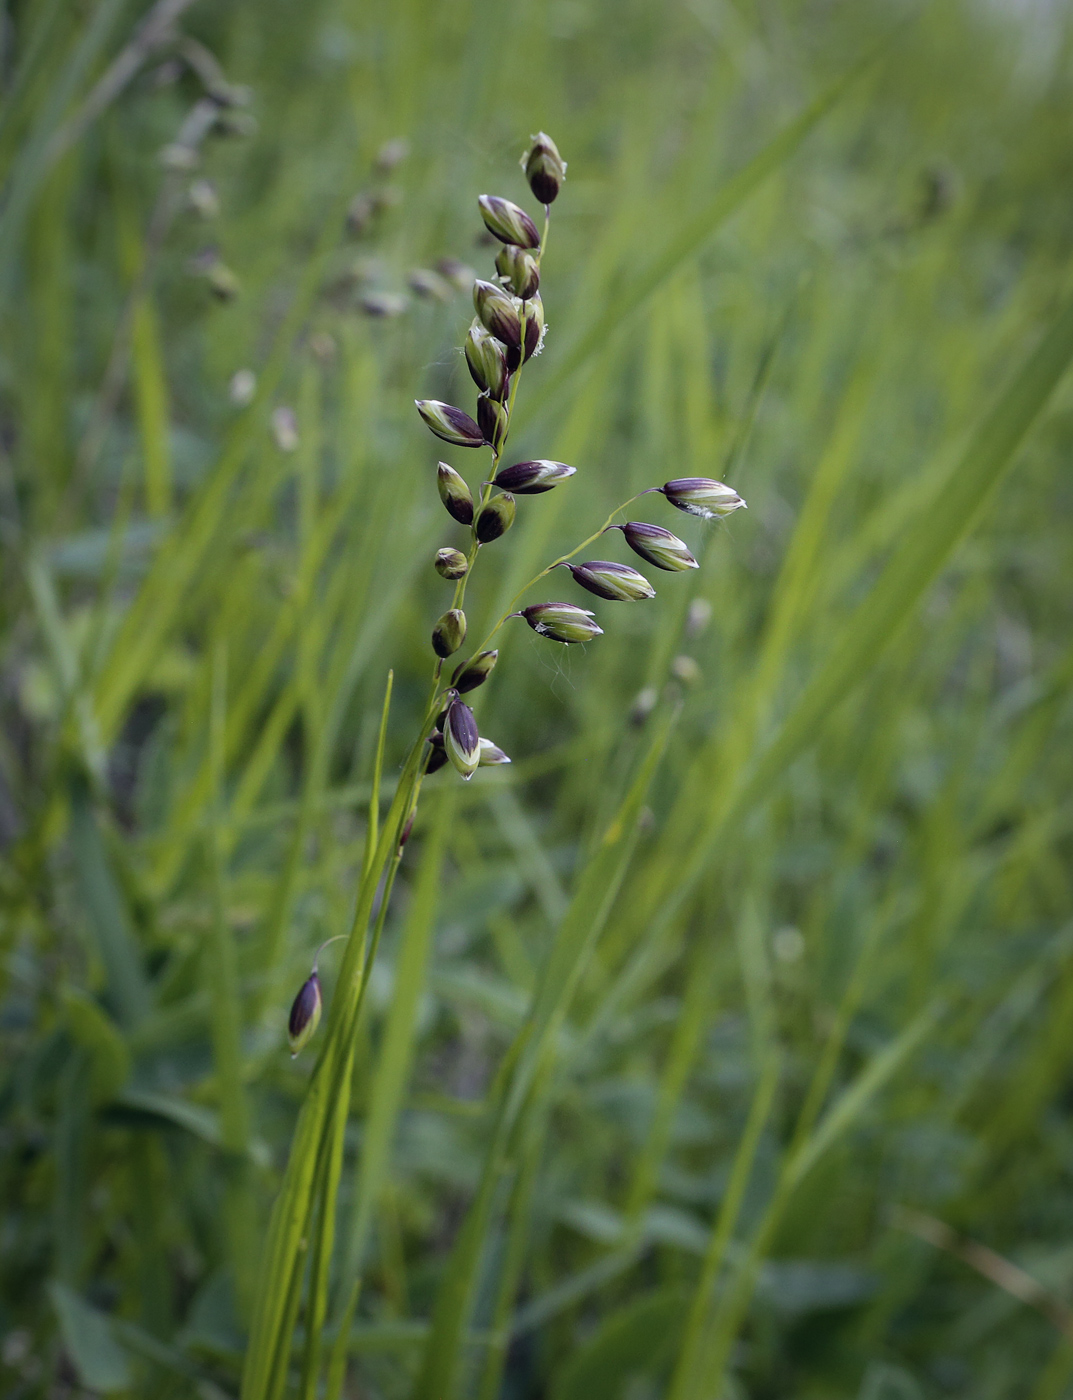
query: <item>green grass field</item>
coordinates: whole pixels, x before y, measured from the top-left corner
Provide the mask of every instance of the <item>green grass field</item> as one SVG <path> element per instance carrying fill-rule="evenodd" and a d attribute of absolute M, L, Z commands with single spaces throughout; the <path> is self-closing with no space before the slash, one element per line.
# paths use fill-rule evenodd
<path fill-rule="evenodd" d="M 486 1 L 23 0 L 4 6 L 0 72 L 0 1394 L 10 1400 L 76 1400 L 96 1394 L 186 1400 L 1056 1400 L 1073 1395 L 1073 440 L 1073 11 L 1060 0 L 647 0 Z M 680 532 L 702 568 L 652 577 L 659 596 L 636 607 L 597 602 L 557 572 L 542 595 L 594 606 L 605 635 L 562 649 L 513 621 L 474 708 L 512 766 L 429 776 L 353 1021 L 360 939 L 323 950 L 324 1025 L 299 1059 L 287 1053 L 287 1012 L 321 942 L 351 929 L 359 889 L 426 708 L 432 625 L 451 599 L 431 557 L 466 539 L 435 493 L 441 456 L 478 484 L 488 459 L 430 438 L 412 400 L 474 401 L 462 354 L 473 276 L 493 273 L 476 196 L 499 193 L 538 213 L 516 161 L 537 129 L 552 133 L 569 165 L 541 272 L 548 341 L 519 388 L 509 456 L 571 462 L 575 478 L 520 505 L 513 530 L 484 551 L 466 601 L 472 639 L 482 636 L 525 580 L 647 486 L 685 475 L 728 480 L 750 509 L 707 524 L 648 496 L 629 513 Z M 389 670 L 394 675 L 380 777 L 375 756 Z M 615 535 L 595 553 L 639 564 Z"/>

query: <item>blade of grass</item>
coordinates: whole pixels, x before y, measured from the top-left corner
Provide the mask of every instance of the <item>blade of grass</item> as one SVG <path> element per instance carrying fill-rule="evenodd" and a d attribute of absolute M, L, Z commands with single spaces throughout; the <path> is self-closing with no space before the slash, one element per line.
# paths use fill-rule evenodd
<path fill-rule="evenodd" d="M 702 249 L 712 236 L 768 177 L 782 167 L 808 136 L 887 49 L 887 38 L 857 61 L 748 162 L 734 173 L 703 208 L 686 221 L 674 237 L 624 289 L 619 289 L 605 311 L 593 319 L 573 347 L 565 353 L 554 371 L 528 399 L 518 421 L 522 428 L 548 404 L 561 402 L 562 395 L 590 360 L 666 280 Z"/>
<path fill-rule="evenodd" d="M 1013 465 L 1016 452 L 1066 372 L 1073 357 L 1073 297 L 1059 311 L 1043 338 L 973 433 L 960 457 L 923 518 L 916 519 L 862 604 L 852 616 L 838 642 L 747 779 L 734 805 L 744 811 L 815 733 L 823 719 L 879 657 L 956 548 L 972 530 Z"/>
<path fill-rule="evenodd" d="M 716 1286 L 742 1206 L 762 1134 L 770 1116 L 780 1075 L 780 1057 L 775 1053 L 769 1055 L 763 1067 L 753 1095 L 747 1120 L 735 1153 L 727 1186 L 713 1229 L 691 1305 L 677 1361 L 668 1392 L 668 1400 L 683 1400 L 698 1392 L 698 1367 L 705 1344 Z"/>
<path fill-rule="evenodd" d="M 359 1298 L 365 1250 L 376 1206 L 388 1177 L 392 1147 L 415 1053 L 415 1027 L 426 975 L 439 899 L 447 836 L 454 816 L 453 791 L 444 790 L 432 816 L 429 843 L 423 854 L 412 902 L 404 925 L 396 964 L 393 995 L 372 1084 L 354 1190 L 354 1208 L 344 1244 L 341 1280 L 347 1298 L 333 1348 L 326 1393 L 329 1400 L 335 1400 L 341 1390 L 351 1327 Z M 374 781 L 379 784 L 379 768 Z"/>
<path fill-rule="evenodd" d="M 372 776 L 372 786 L 369 800 L 366 842 L 363 860 L 363 875 L 367 875 L 374 856 L 379 837 L 379 825 L 381 784 L 389 714 L 394 676 L 394 672 L 389 670 L 382 709 Z"/>
<path fill-rule="evenodd" d="M 81 777 L 74 777 L 70 786 L 70 842 L 86 915 L 105 969 L 109 999 L 124 1030 L 134 1028 L 149 1014 L 153 1000 L 152 989 L 143 967 L 141 955 L 123 895 L 111 868 L 88 786 Z"/>
<path fill-rule="evenodd" d="M 864 1114 L 879 1093 L 932 1031 L 945 1009 L 941 1001 L 933 1002 L 882 1050 L 877 1053 L 854 1081 L 847 1087 L 809 1135 L 784 1159 L 778 1183 L 737 1271 L 735 1282 L 726 1292 L 708 1329 L 702 1336 L 690 1377 L 684 1377 L 674 1400 L 698 1400 L 720 1389 L 729 1355 L 753 1294 L 759 1266 L 777 1231 L 794 1190 L 827 1150 Z"/>
<path fill-rule="evenodd" d="M 658 728 L 621 805 L 581 875 L 569 908 L 559 927 L 526 1022 L 516 1040 L 478 1187 L 437 1291 L 431 1330 L 414 1391 L 414 1400 L 453 1400 L 460 1378 L 463 1345 L 470 1318 L 481 1255 L 501 1177 L 508 1162 L 508 1152 L 538 1074 L 553 1049 L 576 988 L 612 910 L 635 849 L 639 814 L 677 714 L 670 710 Z"/>
<path fill-rule="evenodd" d="M 144 252 L 139 225 L 132 204 L 123 191 L 118 191 L 115 203 L 120 258 L 125 276 L 132 285 L 136 300 L 131 312 L 131 369 L 143 459 L 143 479 L 145 506 L 150 517 L 166 517 L 171 510 L 173 485 L 169 433 L 169 398 L 156 309 L 148 289 L 142 286 Z"/>
<path fill-rule="evenodd" d="M 272 398 L 282 378 L 295 336 L 300 330 L 338 237 L 349 196 L 339 197 L 320 224 L 315 247 L 306 262 L 259 379 L 256 396 L 231 429 L 204 487 L 193 499 L 181 523 L 162 548 L 127 615 L 98 684 L 96 711 L 105 737 L 113 736 L 128 703 L 156 658 L 217 535 L 220 523 L 225 517 L 232 489 L 242 469 L 261 425 L 264 407 Z"/>
<path fill-rule="evenodd" d="M 396 856 L 403 822 L 411 809 L 424 743 L 423 732 L 407 759 L 371 868 L 361 885 L 329 1015 L 327 1030 L 293 1137 L 287 1169 L 274 1207 L 261 1266 L 261 1282 L 242 1379 L 242 1400 L 270 1400 L 286 1380 L 291 1335 L 299 1303 L 303 1241 L 315 1199 L 316 1173 L 325 1153 L 331 1113 L 353 1055 L 355 1022 L 368 981 L 369 964 L 364 960 L 368 925 L 381 875 Z"/>
<path fill-rule="evenodd" d="M 7 294 L 16 270 L 25 224 L 35 196 L 48 173 L 45 157 L 49 143 L 67 107 L 106 43 L 109 35 L 126 7 L 127 0 L 101 0 L 80 30 L 58 72 L 48 85 L 48 93 L 29 132 L 20 144 L 4 189 L 3 211 L 0 216 L 0 285 Z"/>
<path fill-rule="evenodd" d="M 691 840 L 692 852 L 683 862 L 678 835 L 674 883 L 661 889 L 648 907 L 648 942 L 655 942 L 683 909 L 703 875 L 724 832 L 756 807 L 797 756 L 813 743 L 842 700 L 866 676 L 909 617 L 919 599 L 981 515 L 1013 463 L 1015 453 L 1065 373 L 1073 356 L 1073 301 L 1066 301 L 1035 349 L 976 428 L 939 491 L 929 501 L 927 511 L 912 524 L 867 595 L 843 627 L 829 654 L 755 762 L 740 752 L 723 754 L 721 736 L 715 735 L 696 766 L 694 784 L 704 782 L 703 774 L 720 770 L 725 776 L 708 804 L 709 814 L 702 832 Z M 685 788 L 668 825 L 669 832 L 696 830 L 696 785 Z"/>
<path fill-rule="evenodd" d="M 633 1223 L 641 1220 L 656 1190 L 659 1170 L 670 1142 L 676 1113 L 690 1073 L 700 1052 L 704 1033 L 712 1017 L 719 946 L 715 937 L 705 934 L 698 938 L 695 952 L 689 963 L 682 1005 L 660 1079 L 656 1104 L 644 1144 L 636 1159 L 626 1205 L 626 1217 Z"/>
<path fill-rule="evenodd" d="M 504 1221 L 505 1242 L 490 1322 L 490 1335 L 476 1400 L 494 1400 L 499 1395 L 511 1337 L 511 1316 L 526 1260 L 532 1209 L 542 1151 L 544 1147 L 551 1108 L 551 1094 L 538 1092 L 534 1096 L 538 1108 L 527 1117 L 517 1152 L 518 1162 Z"/>
<path fill-rule="evenodd" d="M 210 1029 L 219 1102 L 222 1145 L 227 1155 L 225 1165 L 228 1232 L 236 1295 L 241 1313 L 248 1314 L 254 1290 L 252 1270 L 256 1221 L 249 1171 L 250 1112 L 243 1080 L 242 1031 L 244 1017 L 239 985 L 237 954 L 227 912 L 227 875 L 224 849 L 223 738 L 226 723 L 227 645 L 218 641 L 213 648 L 209 738 L 215 795 L 207 852 L 213 910 L 205 953 L 205 985 L 209 995 Z"/>

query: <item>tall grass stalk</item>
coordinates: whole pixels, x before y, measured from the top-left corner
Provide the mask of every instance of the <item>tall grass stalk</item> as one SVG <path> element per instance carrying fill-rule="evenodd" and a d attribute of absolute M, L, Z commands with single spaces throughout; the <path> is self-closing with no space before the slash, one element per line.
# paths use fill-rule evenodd
<path fill-rule="evenodd" d="M 1062 7 L 922 6 L 898 26 L 886 5 L 494 6 L 112 4 L 40 2 L 7 15 L 0 90 L 0 1392 L 34 1400 L 63 1393 L 483 1400 L 798 1394 L 1057 1400 L 1070 1360 L 1052 1321 L 1022 1300 L 1068 1293 L 1070 927 L 1069 280 L 1068 158 L 1073 39 Z M 463 354 L 473 274 L 492 275 L 474 202 L 542 125 L 571 161 L 549 240 L 536 202 L 548 346 L 509 386 L 509 457 L 436 443 L 481 506 L 504 512 L 493 477 L 525 459 L 577 466 L 486 545 L 441 509 L 415 396 L 473 406 Z M 605 553 L 650 572 L 614 527 L 636 518 L 675 527 L 700 564 L 637 608 L 600 598 L 591 645 L 556 648 L 513 613 L 595 581 L 569 571 Z M 458 658 L 499 648 L 493 680 L 459 698 L 514 763 L 429 773 Z M 691 520 L 646 489 L 687 476 L 728 480 L 751 507 L 719 525 Z M 297 1059 L 288 1056 L 287 1006 L 316 965 L 327 1015 Z M 432 661 L 428 633 L 450 642 L 465 611 L 468 648 Z M 445 583 L 431 566 L 437 549 L 460 552 L 468 572 Z M 970 1265 L 997 1258 L 1020 1296 Z M 477 427 L 494 441 L 500 415 L 486 396 Z"/>

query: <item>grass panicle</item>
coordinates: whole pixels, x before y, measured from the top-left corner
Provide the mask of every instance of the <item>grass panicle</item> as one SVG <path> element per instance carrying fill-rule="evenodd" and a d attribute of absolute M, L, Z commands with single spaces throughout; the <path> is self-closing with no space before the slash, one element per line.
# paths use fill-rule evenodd
<path fill-rule="evenodd" d="M 0 124 L 0 1393 L 326 1400 L 608 1400 L 790 1394 L 928 1400 L 1058 1400 L 1069 1391 L 1071 888 L 1069 209 L 1073 28 L 1062 5 L 762 4 L 361 6 L 36 1 L 6 13 Z"/>

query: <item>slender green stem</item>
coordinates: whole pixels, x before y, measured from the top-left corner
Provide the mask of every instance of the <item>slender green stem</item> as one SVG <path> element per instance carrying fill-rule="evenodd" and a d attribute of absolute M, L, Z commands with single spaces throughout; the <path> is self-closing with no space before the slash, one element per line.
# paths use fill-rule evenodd
<path fill-rule="evenodd" d="M 375 960 L 396 871 L 402 854 L 402 846 L 398 843 L 385 883 L 379 915 L 366 952 L 367 927 L 362 937 L 359 957 L 360 981 L 357 998 L 349 1019 L 352 1027 L 356 1030 L 372 965 Z M 311 1297 L 309 1307 L 311 1326 L 317 1329 L 318 1336 L 309 1336 L 303 1378 L 303 1394 L 311 1396 L 319 1361 L 324 1292 L 327 1286 L 327 1262 L 326 1258 L 312 1283 L 317 1295 Z M 347 1341 L 360 1289 L 360 1279 L 355 1279 L 329 1365 L 329 1394 L 339 1389 L 344 1371 Z M 443 697 L 441 689 L 443 658 L 438 658 L 433 669 L 430 693 L 421 733 L 407 759 L 408 767 L 430 732 Z M 520 320 L 520 362 L 513 376 L 507 403 L 506 430 L 508 434 L 524 366 L 527 305 L 523 302 Z M 462 609 L 467 587 L 481 547 L 474 529 L 465 572 L 455 587 L 451 608 Z M 406 814 L 397 827 L 400 834 L 416 810 L 428 755 L 426 751 L 419 760 L 412 795 L 405 806 Z M 501 456 L 501 447 L 493 447 L 490 475 L 483 484 L 475 517 L 490 499 Z M 376 839 L 372 836 L 368 845 L 365 864 L 366 876 L 376 863 L 371 853 Z M 538 261 L 546 244 L 550 223 L 550 211 L 545 207 L 544 235 Z M 354 961 L 349 943 L 340 981 L 349 964 Z M 356 915 L 354 933 L 359 924 Z"/>
<path fill-rule="evenodd" d="M 349 1086 L 356 1032 L 402 852 L 401 836 L 416 810 L 429 752 L 425 746 L 443 699 L 443 658 L 438 658 L 433 669 L 429 697 L 420 731 L 410 750 L 387 818 L 381 832 L 372 811 L 356 908 L 341 964 L 326 1035 L 314 1077 L 326 1076 L 330 1083 L 325 1103 L 311 1129 L 317 1141 L 318 1168 L 306 1199 L 298 1208 L 307 1225 L 316 1214 L 319 1224 L 307 1307 L 308 1331 L 302 1381 L 303 1396 L 313 1396 L 319 1366 L 334 1223 L 333 1203 L 343 1142 L 340 1125 L 346 1114 L 344 1086 Z M 290 1350 L 290 1334 L 296 1313 L 303 1252 L 300 1248 L 289 1260 L 290 1284 L 274 1341 L 274 1355 L 267 1378 L 270 1394 L 277 1392 L 285 1376 Z M 520 362 L 512 378 L 507 404 L 506 433 L 510 427 L 524 365 L 527 306 L 523 302 L 520 320 Z M 474 531 L 465 574 L 456 584 L 452 606 L 461 609 L 480 546 Z M 490 501 L 502 450 L 493 446 L 490 476 L 482 485 L 478 511 Z M 338 1383 L 345 1360 L 346 1336 L 335 1346 L 329 1378 Z M 378 791 L 387 713 L 386 701 L 379 739 L 374 791 Z M 382 876 L 384 883 L 379 912 L 370 938 L 368 917 Z M 356 1280 L 343 1323 L 348 1333 L 359 1286 Z M 538 266 L 546 246 L 551 214 L 546 206 L 543 241 L 537 255 Z M 581 550 L 613 522 L 616 511 L 601 530 L 577 547 Z M 537 577 L 542 577 L 571 554 L 551 565 Z M 264 1316 L 258 1320 L 270 1330 L 273 1323 Z"/>
<path fill-rule="evenodd" d="M 698 1377 L 698 1368 L 708 1339 L 712 1301 L 721 1268 L 741 1210 L 761 1135 L 769 1117 L 780 1072 L 780 1061 L 777 1053 L 770 1053 L 765 1061 L 752 1101 L 748 1119 L 735 1154 L 729 1182 L 706 1250 L 700 1278 L 695 1291 L 669 1392 L 669 1400 L 690 1400 Z"/>
<path fill-rule="evenodd" d="M 540 1105 L 523 1125 L 518 1146 L 518 1164 L 507 1213 L 505 1248 L 492 1316 L 491 1333 L 478 1393 L 478 1400 L 493 1400 L 499 1394 L 511 1336 L 511 1316 L 515 1305 L 519 1283 L 526 1260 L 526 1249 L 530 1230 L 532 1205 L 550 1108 L 546 1093 L 541 1093 L 551 1076 L 551 1062 L 540 1071 L 540 1085 L 533 1094 L 534 1104 Z"/>
<path fill-rule="evenodd" d="M 544 205 L 544 228 L 542 237 L 540 247 L 537 251 L 536 262 L 539 270 L 541 266 L 543 257 L 546 251 L 547 244 L 550 231 L 550 205 Z"/>
<path fill-rule="evenodd" d="M 519 364 L 512 376 L 510 389 L 507 404 L 507 429 L 508 433 L 526 360 L 525 351 L 527 321 L 528 317 L 528 303 L 523 300 L 520 318 L 519 347 Z M 491 483 L 487 483 L 485 488 L 486 492 L 490 489 Z"/>
<path fill-rule="evenodd" d="M 301 1400 L 314 1400 L 320 1361 L 322 1333 L 327 1309 L 328 1280 L 334 1239 L 337 1197 L 343 1157 L 343 1140 L 349 1103 L 354 1056 L 347 1056 L 341 1091 L 333 1108 L 330 1125 L 324 1145 L 324 1164 L 318 1179 L 319 1210 L 316 1219 L 306 1312 L 306 1345 L 300 1389 Z"/>
<path fill-rule="evenodd" d="M 243 1383 L 243 1400 L 261 1400 L 278 1395 L 286 1381 L 293 1330 L 298 1311 L 305 1254 L 305 1242 L 318 1198 L 317 1181 L 328 1182 L 319 1175 L 334 1123 L 333 1107 L 338 1104 L 354 1055 L 354 1036 L 372 964 L 365 954 L 369 920 L 380 879 L 396 852 L 417 793 L 426 757 L 424 743 L 435 719 L 432 704 L 408 754 L 372 861 L 362 880 L 329 1015 L 327 1030 L 295 1134 L 285 1179 L 273 1213 L 262 1269 L 263 1289 L 253 1324 Z"/>
<path fill-rule="evenodd" d="M 389 671 L 382 711 L 375 757 L 369 807 L 368 824 L 362 868 L 363 876 L 367 874 L 377 846 L 379 834 L 379 804 L 387 726 L 393 686 L 393 671 Z"/>
<path fill-rule="evenodd" d="M 343 1090 L 339 1095 L 335 1118 L 335 1130 L 330 1146 L 331 1156 L 325 1176 L 321 1209 L 321 1229 L 317 1235 L 307 1308 L 308 1324 L 301 1393 L 302 1400 L 314 1400 L 321 1355 L 322 1332 L 327 1311 L 329 1272 L 334 1235 L 335 1203 L 342 1164 L 343 1134 L 349 1104 L 353 1054 L 352 1050 L 343 1076 Z M 400 837 L 385 878 L 380 907 L 363 965 L 361 985 L 352 1017 L 352 1029 L 346 1040 L 352 1045 L 384 928 L 393 886 L 404 848 L 401 835 L 411 817 L 415 814 L 424 772 L 423 764 L 419 769 L 412 797 L 399 832 Z"/>

